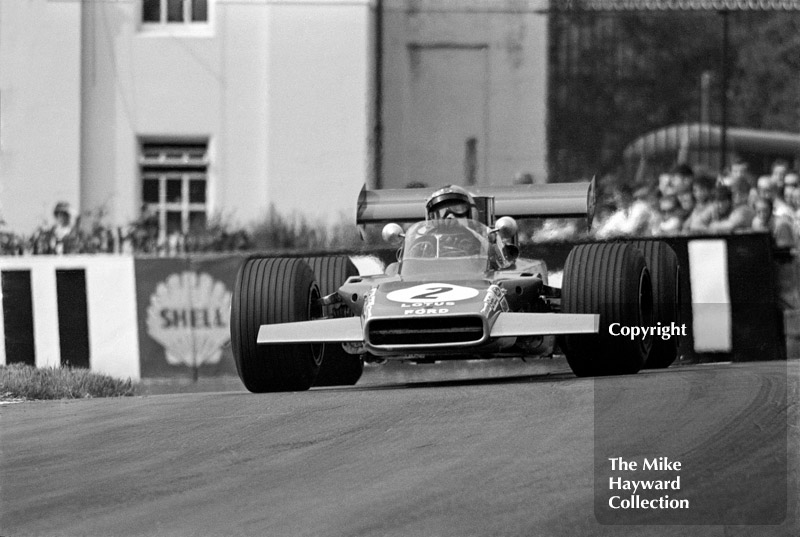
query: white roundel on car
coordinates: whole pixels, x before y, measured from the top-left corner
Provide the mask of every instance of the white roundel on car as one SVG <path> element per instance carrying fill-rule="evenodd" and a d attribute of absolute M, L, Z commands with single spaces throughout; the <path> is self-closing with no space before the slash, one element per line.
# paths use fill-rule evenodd
<path fill-rule="evenodd" d="M 473 298 L 479 294 L 479 290 L 473 288 L 443 283 L 426 283 L 394 291 L 387 294 L 387 299 L 395 302 L 427 304 L 447 301 L 452 302 Z"/>

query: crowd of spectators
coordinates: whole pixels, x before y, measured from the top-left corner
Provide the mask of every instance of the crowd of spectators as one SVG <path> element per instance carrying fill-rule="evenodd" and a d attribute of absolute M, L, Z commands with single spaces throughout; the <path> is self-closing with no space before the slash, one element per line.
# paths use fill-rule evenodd
<path fill-rule="evenodd" d="M 786 161 L 778 160 L 773 163 L 770 174 L 755 178 L 749 173 L 747 163 L 736 161 L 725 174 L 713 175 L 682 164 L 659 176 L 657 181 L 635 188 L 625 183 L 616 183 L 611 190 L 611 203 L 604 206 L 597 218 L 592 230 L 595 237 L 678 235 L 676 234 L 726 234 L 749 231 L 765 231 L 771 233 L 776 246 L 780 248 L 797 247 L 800 236 L 800 178 L 797 172 L 791 169 Z"/>
<path fill-rule="evenodd" d="M 752 177 L 745 161 L 735 161 L 726 174 L 713 174 L 682 164 L 648 182 L 637 182 L 635 187 L 626 182 L 612 181 L 606 187 L 605 201 L 601 198 L 590 234 L 600 239 L 624 236 L 657 236 L 687 234 L 726 234 L 750 231 L 770 232 L 777 248 L 794 248 L 800 246 L 800 175 L 783 160 L 773 162 L 770 175 Z M 156 216 L 143 209 L 141 217 L 124 228 L 113 228 L 103 225 L 103 214 L 91 215 L 83 225 L 67 203 L 60 202 L 54 207 L 52 225 L 43 226 L 27 238 L 4 230 L 0 220 L 0 255 L 100 253 L 128 253 L 166 255 L 200 252 L 238 251 L 273 245 L 273 241 L 262 244 L 244 230 L 228 230 L 224 225 L 211 225 L 187 234 L 159 235 L 159 223 Z M 557 220 L 536 224 L 529 229 L 522 225 L 520 238 L 523 243 L 532 240 L 569 240 L 582 235 L 575 222 Z M 269 221 L 266 226 L 270 232 L 281 231 L 290 236 L 279 245 L 297 242 L 297 235 L 309 235 L 308 228 L 296 229 L 281 222 Z M 515 177 L 515 184 L 532 184 L 532 177 Z M 426 186 L 420 182 L 407 187 Z"/>
<path fill-rule="evenodd" d="M 140 217 L 126 226 L 112 227 L 105 224 L 103 211 L 77 215 L 67 202 L 58 202 L 53 209 L 53 224 L 43 224 L 30 235 L 25 236 L 4 230 L 0 220 L 0 255 L 44 255 L 117 253 L 130 253 L 166 256 L 203 252 L 226 252 L 248 250 L 253 247 L 250 235 L 243 230 L 231 230 L 219 223 L 212 223 L 204 228 L 182 233 L 160 234 L 158 216 L 143 207 Z"/>

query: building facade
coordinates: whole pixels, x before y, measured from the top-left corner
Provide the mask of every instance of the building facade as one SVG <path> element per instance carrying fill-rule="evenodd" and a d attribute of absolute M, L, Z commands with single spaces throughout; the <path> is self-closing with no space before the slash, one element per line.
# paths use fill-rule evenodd
<path fill-rule="evenodd" d="M 379 182 L 386 188 L 400 188 L 410 183 L 424 183 L 430 186 L 452 183 L 470 185 L 511 184 L 518 174 L 531 174 L 535 182 L 547 181 L 547 143 L 548 27 L 547 0 L 460 0 L 384 0 L 383 7 L 383 172 Z"/>
<path fill-rule="evenodd" d="M 537 182 L 546 180 L 547 25 L 544 0 L 129 0 L 99 1 L 65 0 L 0 1 L 0 212 L 8 230 L 26 234 L 51 220 L 56 202 L 67 201 L 76 213 L 104 213 L 105 224 L 121 227 L 147 213 L 157 214 L 161 233 L 184 232 L 218 217 L 235 227 L 256 224 L 271 207 L 285 215 L 330 222 L 353 216 L 359 188 L 401 188 L 410 183 L 510 184 L 518 172 L 531 173 Z"/>
<path fill-rule="evenodd" d="M 312 221 L 338 218 L 341 212 L 352 212 L 359 189 L 368 180 L 372 63 L 369 51 L 373 8 L 368 0 L 318 0 L 313 2 L 286 0 L 129 0 L 98 2 L 33 0 L 24 2 L 0 1 L 0 166 L 2 213 L 8 227 L 24 234 L 52 218 L 53 205 L 63 199 L 82 212 L 104 210 L 112 224 L 123 225 L 138 217 L 144 205 L 158 213 L 162 228 L 185 231 L 216 216 L 236 225 L 254 224 L 272 206 L 284 215 L 303 214 Z"/>

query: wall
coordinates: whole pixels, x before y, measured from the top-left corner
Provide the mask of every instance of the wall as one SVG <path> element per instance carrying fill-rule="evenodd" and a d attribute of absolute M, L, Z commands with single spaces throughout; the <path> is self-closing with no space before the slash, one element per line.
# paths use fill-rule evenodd
<path fill-rule="evenodd" d="M 283 213 L 301 213 L 312 220 L 333 220 L 353 212 L 358 191 L 367 180 L 369 161 L 369 89 L 373 79 L 370 46 L 372 15 L 371 0 L 263 1 L 221 0 L 210 2 L 209 24 L 192 25 L 141 26 L 141 2 L 53 2 L 33 1 L 0 3 L 0 104 L 2 108 L 2 169 L 4 214 L 11 230 L 27 234 L 43 220 L 50 220 L 53 204 L 63 198 L 82 211 L 106 209 L 109 223 L 123 225 L 139 215 L 141 200 L 138 153 L 141 140 L 199 139 L 209 141 L 209 213 L 225 216 L 231 224 L 250 224 L 261 218 L 272 203 Z"/>
<path fill-rule="evenodd" d="M 44 0 L 12 1 L 3 0 L 0 4 L 0 215 L 11 229 L 27 231 L 52 218 L 52 210 L 57 200 L 64 200 L 77 207 L 80 196 L 80 161 L 79 157 L 81 98 L 81 47 L 80 24 L 83 2 L 52 2 Z"/>
<path fill-rule="evenodd" d="M 348 222 L 354 222 L 357 194 L 367 181 L 371 155 L 369 144 L 371 126 L 368 113 L 372 104 L 371 89 L 373 66 L 372 52 L 368 47 L 371 38 L 372 10 L 367 0 L 321 2 L 276 2 L 270 11 L 268 33 L 270 37 L 268 87 L 269 95 L 267 125 L 269 129 L 268 152 L 269 199 L 281 210 L 302 212 L 315 216 L 347 214 Z"/>
<path fill-rule="evenodd" d="M 123 378 L 211 376 L 236 374 L 230 347 L 229 309 L 237 269 L 244 258 L 241 254 L 175 258 L 156 258 L 120 256 L 78 256 L 0 257 L 0 278 L 2 285 L 0 316 L 0 363 L 25 362 L 41 367 L 60 367 L 67 362 Z M 745 361 L 783 359 L 787 356 L 776 299 L 776 280 L 769 277 L 770 247 L 768 235 L 752 234 L 727 237 L 670 238 L 681 265 L 681 323 L 686 323 L 688 337 L 680 339 L 680 352 L 684 357 L 704 361 Z M 524 246 L 523 255 L 545 260 L 551 273 L 560 272 L 571 245 L 561 243 Z M 368 256 L 350 256 L 361 274 L 377 274 L 383 270 L 381 262 L 393 261 L 396 250 L 385 249 Z M 789 324 L 798 318 L 797 311 L 788 311 L 785 318 L 789 358 L 800 358 L 796 326 Z M 715 274 L 712 283 L 702 276 L 704 271 Z M 784 284 L 797 288 L 797 281 Z"/>
<path fill-rule="evenodd" d="M 476 184 L 510 184 L 518 171 L 532 172 L 537 182 L 546 182 L 547 64 L 548 36 L 546 14 L 537 11 L 547 7 L 547 1 L 454 2 L 431 0 L 384 0 L 384 135 L 383 188 L 402 188 L 410 181 L 421 181 L 433 186 L 450 183 L 465 184 L 466 139 L 476 138 Z"/>
<path fill-rule="evenodd" d="M 0 347 L 0 364 L 23 362 L 40 367 L 60 367 L 67 362 L 117 377 L 139 379 L 140 373 L 137 327 L 134 266 L 132 257 L 95 255 L 91 256 L 68 256 L 0 257 L 0 279 L 2 283 L 2 307 L 0 311 L 0 338 L 5 342 Z"/>

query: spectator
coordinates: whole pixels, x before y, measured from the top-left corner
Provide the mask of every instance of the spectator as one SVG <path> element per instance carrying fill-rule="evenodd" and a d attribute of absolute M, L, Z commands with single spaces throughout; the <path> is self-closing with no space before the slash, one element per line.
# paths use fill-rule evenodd
<path fill-rule="evenodd" d="M 795 232 L 792 223 L 789 219 L 775 215 L 772 199 L 767 198 L 759 198 L 756 203 L 755 210 L 755 216 L 752 223 L 753 230 L 766 231 L 771 233 L 774 245 L 779 248 L 790 248 L 795 246 L 796 242 Z"/>
<path fill-rule="evenodd" d="M 759 177 L 757 189 L 760 198 L 768 198 L 772 203 L 774 212 L 776 216 L 794 220 L 794 212 L 790 206 L 783 200 L 782 192 L 783 188 L 778 186 L 778 184 L 775 180 L 774 176 L 765 176 Z"/>
<path fill-rule="evenodd" d="M 738 156 L 730 166 L 730 171 L 725 180 L 724 183 L 729 186 L 733 182 L 737 181 L 741 179 L 746 181 L 751 187 L 754 182 L 753 177 L 749 169 L 749 164 Z"/>
<path fill-rule="evenodd" d="M 701 175 L 695 178 L 692 189 L 694 201 L 693 209 L 684 222 L 682 228 L 683 232 L 699 232 L 706 231 L 713 218 L 715 207 L 712 201 L 712 194 L 717 180 L 709 175 Z"/>
<path fill-rule="evenodd" d="M 672 175 L 668 173 L 661 173 L 658 178 L 658 188 L 660 196 L 664 196 L 674 194 L 674 189 L 672 185 Z"/>
<path fill-rule="evenodd" d="M 673 168 L 672 173 L 672 181 L 673 193 L 677 195 L 680 192 L 686 189 L 691 189 L 694 178 L 694 173 L 690 165 L 684 164 L 680 164 Z"/>
<path fill-rule="evenodd" d="M 693 191 L 693 184 L 691 187 L 685 188 L 677 193 L 677 200 L 681 214 L 681 225 L 685 221 L 692 212 L 694 208 L 695 202 Z"/>
<path fill-rule="evenodd" d="M 48 232 L 49 244 L 49 253 L 54 253 L 58 255 L 69 253 L 76 253 L 78 245 L 78 237 L 77 226 L 74 221 L 70 205 L 66 202 L 58 202 L 55 207 L 53 212 L 55 223 Z"/>
<path fill-rule="evenodd" d="M 794 172 L 791 172 L 786 174 L 784 181 L 783 200 L 792 206 L 795 210 L 799 208 L 794 205 L 793 199 L 794 197 L 794 192 L 800 188 L 800 175 Z"/>
<path fill-rule="evenodd" d="M 641 200 L 634 200 L 632 187 L 626 183 L 616 187 L 613 194 L 615 205 L 617 209 L 596 231 L 596 236 L 600 238 L 631 235 L 636 236 L 648 235 L 650 231 L 652 213 L 648 204 Z"/>
<path fill-rule="evenodd" d="M 771 170 L 771 180 L 774 186 L 782 193 L 786 176 L 789 170 L 789 166 L 787 160 L 779 159 L 773 163 Z"/>
<path fill-rule="evenodd" d="M 797 218 L 800 217 L 800 188 L 797 188 L 792 191 L 790 205 L 795 212 L 795 219 L 799 219 Z"/>
<path fill-rule="evenodd" d="M 730 187 L 723 185 L 718 186 L 715 192 L 715 215 L 709 226 L 709 231 L 719 233 L 730 233 L 738 230 L 751 229 L 755 214 L 753 210 L 748 204 L 749 186 L 742 178 L 732 183 Z"/>
<path fill-rule="evenodd" d="M 672 195 L 668 195 L 661 198 L 659 204 L 660 222 L 656 230 L 656 234 L 667 235 L 672 235 L 680 232 L 683 220 L 683 212 L 676 196 Z"/>
<path fill-rule="evenodd" d="M 129 244 L 132 250 L 138 253 L 156 253 L 159 249 L 159 217 L 156 211 L 148 204 L 142 204 L 139 218 L 131 224 L 127 234 L 126 240 Z"/>

